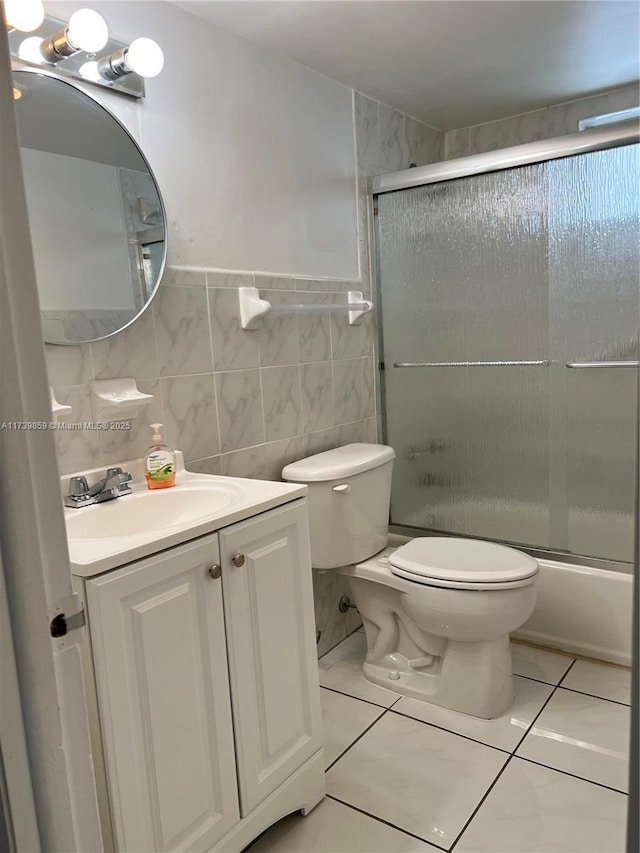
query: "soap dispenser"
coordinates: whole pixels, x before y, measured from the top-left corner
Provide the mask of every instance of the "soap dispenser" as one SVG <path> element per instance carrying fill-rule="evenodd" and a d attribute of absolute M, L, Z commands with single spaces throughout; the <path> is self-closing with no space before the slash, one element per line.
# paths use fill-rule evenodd
<path fill-rule="evenodd" d="M 152 444 L 144 457 L 143 463 L 148 489 L 161 489 L 175 486 L 176 469 L 175 460 L 175 454 L 164 442 L 160 431 L 163 425 L 157 423 L 149 426 L 153 431 Z"/>

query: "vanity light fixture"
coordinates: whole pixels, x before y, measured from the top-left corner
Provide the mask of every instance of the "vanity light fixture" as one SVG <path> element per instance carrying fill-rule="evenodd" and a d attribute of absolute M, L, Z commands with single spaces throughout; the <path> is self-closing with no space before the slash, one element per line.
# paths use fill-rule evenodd
<path fill-rule="evenodd" d="M 43 18 L 42 0 L 0 0 L 7 7 L 8 39 L 12 58 L 20 63 L 55 71 L 56 76 L 69 77 L 117 93 L 136 98 L 144 97 L 145 89 L 144 79 L 156 76 L 162 70 L 164 62 L 163 51 L 155 41 L 147 37 L 137 38 L 128 44 L 111 37 L 107 25 L 102 15 L 90 8 L 81 8 L 75 11 L 67 21 L 44 14 Z"/>
<path fill-rule="evenodd" d="M 55 64 L 81 51 L 89 53 L 94 53 L 104 48 L 108 40 L 108 28 L 106 22 L 99 13 L 90 9 L 84 8 L 78 10 L 71 15 L 67 26 L 61 29 L 43 41 L 40 50 L 42 55 L 47 62 Z"/>
<path fill-rule="evenodd" d="M 157 76 L 163 68 L 164 58 L 161 48 L 154 40 L 144 37 L 136 39 L 128 46 L 98 60 L 95 69 L 100 76 L 107 80 L 115 80 L 133 72 L 144 78 L 149 78 Z M 87 63 L 83 68 L 86 72 L 89 80 L 89 74 L 94 74 L 93 63 Z"/>
<path fill-rule="evenodd" d="M 80 66 L 78 73 L 85 79 L 91 82 L 97 83 L 104 82 L 104 79 L 100 74 L 98 70 L 98 65 L 97 61 L 87 61 Z"/>
<path fill-rule="evenodd" d="M 18 54 L 19 58 L 27 62 L 36 63 L 42 63 L 44 58 L 41 51 L 43 40 L 41 37 L 35 36 L 30 36 L 22 41 L 18 49 Z"/>
<path fill-rule="evenodd" d="M 30 32 L 37 29 L 42 23 L 44 19 L 44 9 L 42 0 L 5 0 L 5 13 L 7 26 L 10 32 L 15 29 L 24 32 Z"/>

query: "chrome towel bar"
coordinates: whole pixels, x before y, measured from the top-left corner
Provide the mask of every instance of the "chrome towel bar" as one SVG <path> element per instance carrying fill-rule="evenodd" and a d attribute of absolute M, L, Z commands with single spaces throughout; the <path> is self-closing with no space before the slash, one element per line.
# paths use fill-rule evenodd
<path fill-rule="evenodd" d="M 518 361 L 471 361 L 449 362 L 429 362 L 411 363 L 405 362 L 392 364 L 394 368 L 454 367 L 483 367 L 528 366 L 549 366 L 553 363 L 548 360 L 522 360 Z M 571 369 L 616 368 L 640 368 L 640 361 L 634 360 L 625 360 L 623 361 L 613 361 L 567 362 L 565 366 Z"/>
<path fill-rule="evenodd" d="M 576 369 L 609 368 L 640 367 L 640 361 L 636 360 L 615 361 L 611 360 L 612 361 L 570 362 L 565 363 L 567 368 Z"/>
<path fill-rule="evenodd" d="M 449 362 L 398 363 L 393 364 L 393 368 L 412 368 L 435 367 L 493 367 L 516 366 L 548 366 L 552 363 L 547 360 L 522 360 L 520 361 L 471 361 Z"/>

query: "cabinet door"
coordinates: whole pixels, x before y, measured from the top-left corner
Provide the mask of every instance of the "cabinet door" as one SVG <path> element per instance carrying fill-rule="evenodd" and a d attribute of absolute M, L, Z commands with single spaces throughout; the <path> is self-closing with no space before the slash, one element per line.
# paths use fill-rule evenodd
<path fill-rule="evenodd" d="M 322 745 L 308 525 L 305 501 L 298 501 L 227 528 L 219 532 L 231 686 L 241 807 L 243 817 L 269 794 Z"/>
<path fill-rule="evenodd" d="M 87 599 L 110 795 L 118 849 L 122 851 L 207 851 L 228 831 L 239 818 L 224 627 L 221 582 L 210 577 L 209 568 L 218 561 L 217 537 L 211 535 L 87 582 Z"/>

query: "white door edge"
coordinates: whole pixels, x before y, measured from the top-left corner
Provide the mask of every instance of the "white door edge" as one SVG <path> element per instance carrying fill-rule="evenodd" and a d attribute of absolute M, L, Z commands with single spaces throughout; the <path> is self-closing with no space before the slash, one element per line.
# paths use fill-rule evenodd
<path fill-rule="evenodd" d="M 71 580 L 52 431 L 0 429 L 0 540 L 9 613 L 37 823 L 42 849 L 90 852 L 102 850 L 89 741 L 77 631 L 59 640 L 51 640 L 48 617 L 56 602 L 71 594 Z M 51 415 L 36 283 L 14 114 L 9 52 L 2 3 L 0 6 L 0 186 L 0 428 L 3 422 L 49 422 Z M 12 777 L 7 786 L 19 783 Z"/>

